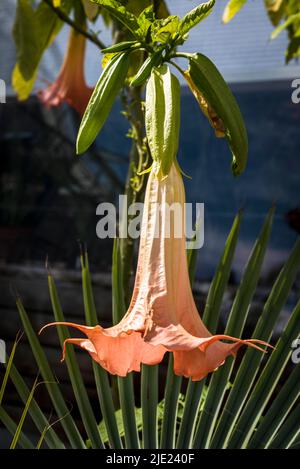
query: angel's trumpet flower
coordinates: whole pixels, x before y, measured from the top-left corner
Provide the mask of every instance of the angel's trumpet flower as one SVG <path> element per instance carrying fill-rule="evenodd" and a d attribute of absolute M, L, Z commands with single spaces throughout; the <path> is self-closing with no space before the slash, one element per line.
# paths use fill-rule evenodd
<path fill-rule="evenodd" d="M 46 88 L 38 92 L 38 96 L 41 102 L 47 107 L 54 107 L 59 106 L 62 102 L 66 102 L 72 107 L 81 115 L 83 115 L 92 93 L 93 89 L 87 86 L 84 76 L 84 62 L 86 41 L 85 37 L 72 29 L 70 33 L 67 50 L 61 69 L 58 76 L 55 81 Z"/>
<path fill-rule="evenodd" d="M 158 364 L 167 350 L 174 354 L 174 373 L 189 377 L 196 381 L 201 379 L 221 365 L 228 355 L 234 355 L 242 344 L 262 350 L 257 344 L 269 345 L 259 340 L 243 340 L 224 335 L 211 335 L 202 322 L 194 302 L 189 279 L 185 243 L 185 215 L 184 210 L 185 194 L 182 176 L 174 163 L 167 177 L 162 177 L 155 163 L 148 180 L 143 217 L 137 270 L 133 295 L 127 313 L 117 325 L 105 329 L 100 326 L 90 327 L 69 323 L 51 323 L 62 324 L 76 328 L 85 334 L 87 338 L 66 339 L 65 343 L 75 344 L 88 351 L 94 360 L 111 373 L 124 376 L 131 371 L 140 371 L 140 364 Z"/>

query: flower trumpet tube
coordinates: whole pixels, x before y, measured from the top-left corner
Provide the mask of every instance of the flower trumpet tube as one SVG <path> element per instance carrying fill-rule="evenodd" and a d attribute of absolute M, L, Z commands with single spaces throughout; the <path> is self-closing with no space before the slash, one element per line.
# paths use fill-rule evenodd
<path fill-rule="evenodd" d="M 158 164 L 154 163 L 147 183 L 137 269 L 133 294 L 128 311 L 118 324 L 109 328 L 103 328 L 99 325 L 91 327 L 69 323 L 53 323 L 46 326 L 62 324 L 76 328 L 84 334 L 86 338 L 66 339 L 64 348 L 63 357 L 67 343 L 75 344 L 89 352 L 93 359 L 112 374 L 124 376 L 131 371 L 140 371 L 141 363 L 152 365 L 160 363 L 166 351 L 174 353 L 174 372 L 178 375 L 189 377 L 196 381 L 201 379 L 224 363 L 227 355 L 234 355 L 243 344 L 265 351 L 260 345 L 269 345 L 259 340 L 243 340 L 225 335 L 211 335 L 203 323 L 197 310 L 193 297 L 189 279 L 185 243 L 185 192 L 182 177 L 176 163 L 173 163 L 167 177 L 162 177 Z"/>
<path fill-rule="evenodd" d="M 55 81 L 46 88 L 38 92 L 38 96 L 41 102 L 47 107 L 52 107 L 59 106 L 62 102 L 66 102 L 72 107 L 81 115 L 83 115 L 92 93 L 93 89 L 87 86 L 84 76 L 84 63 L 86 40 L 84 36 L 71 29 L 67 50 L 61 69 L 58 76 Z"/>

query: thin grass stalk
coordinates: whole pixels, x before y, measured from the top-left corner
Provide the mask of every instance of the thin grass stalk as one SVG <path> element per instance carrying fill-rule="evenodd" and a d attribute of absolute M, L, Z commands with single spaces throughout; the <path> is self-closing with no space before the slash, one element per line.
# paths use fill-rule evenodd
<path fill-rule="evenodd" d="M 4 409 L 1 405 L 0 408 L 0 420 L 11 435 L 14 436 L 17 430 L 17 425 L 9 415 Z M 34 449 L 34 446 L 27 436 L 21 431 L 19 437 L 18 443 L 21 448 L 24 449 Z"/>
<path fill-rule="evenodd" d="M 15 449 L 18 443 L 19 438 L 30 406 L 37 384 L 38 378 L 36 378 L 30 393 L 24 409 L 21 416 L 20 420 L 18 424 L 11 443 L 10 448 L 11 449 Z"/>
<path fill-rule="evenodd" d="M 300 427 L 299 423 L 300 419 L 300 404 L 299 403 L 297 407 L 291 413 L 286 420 L 269 446 L 270 449 L 287 449 L 291 448 L 298 439 L 300 434 Z"/>
<path fill-rule="evenodd" d="M 14 385 L 17 391 L 19 396 L 24 404 L 25 405 L 27 401 L 30 391 L 25 382 L 18 371 L 16 367 L 12 364 L 10 371 L 10 378 Z M 33 397 L 29 409 L 29 413 L 31 417 L 39 432 L 43 432 L 44 428 L 48 425 L 48 420 L 42 411 L 37 403 Z M 53 429 L 51 427 L 45 436 L 45 440 L 47 445 L 50 449 L 64 449 L 65 445 L 64 444 Z"/>

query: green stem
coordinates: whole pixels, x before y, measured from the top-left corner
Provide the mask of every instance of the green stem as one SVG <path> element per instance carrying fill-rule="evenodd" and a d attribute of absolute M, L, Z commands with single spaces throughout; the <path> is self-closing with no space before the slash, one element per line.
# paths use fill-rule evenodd
<path fill-rule="evenodd" d="M 103 49 L 106 47 L 102 41 L 98 39 L 96 35 L 91 33 L 87 31 L 82 27 L 74 21 L 65 13 L 59 8 L 54 6 L 52 2 L 52 0 L 43 0 L 53 11 L 62 21 L 66 23 L 79 33 L 86 37 L 88 40 L 92 42 L 101 49 Z"/>
<path fill-rule="evenodd" d="M 142 409 L 143 431 L 143 449 L 156 449 L 158 446 L 157 423 L 158 388 L 158 366 L 142 365 L 141 386 L 141 403 Z"/>
<path fill-rule="evenodd" d="M 177 417 L 178 401 L 182 381 L 182 377 L 174 375 L 173 366 L 174 362 L 173 353 L 169 353 L 169 359 L 165 391 L 164 406 L 164 410 L 161 434 L 160 445 L 160 449 L 170 449 L 174 448 L 175 444 L 175 434 Z"/>
<path fill-rule="evenodd" d="M 139 172 L 145 169 L 149 158 L 149 153 L 145 141 L 144 116 L 142 108 L 142 99 L 141 95 L 142 91 L 141 87 L 127 88 L 127 95 L 123 97 L 123 104 L 127 118 L 131 126 L 133 137 L 133 142 L 130 154 L 130 160 L 125 189 L 125 194 L 127 197 L 127 202 L 125 207 L 123 207 L 123 214 L 128 212 L 128 207 L 132 204 L 141 201 L 143 198 L 146 180 L 144 175 L 139 176 Z M 120 247 L 121 265 L 124 296 L 125 305 L 128 307 L 130 301 L 131 291 L 130 284 L 132 273 L 132 265 L 134 245 L 134 240 L 129 236 L 127 231 L 128 223 L 127 217 L 122 216 L 120 229 L 120 233 L 126 233 L 126 236 L 120 238 Z"/>

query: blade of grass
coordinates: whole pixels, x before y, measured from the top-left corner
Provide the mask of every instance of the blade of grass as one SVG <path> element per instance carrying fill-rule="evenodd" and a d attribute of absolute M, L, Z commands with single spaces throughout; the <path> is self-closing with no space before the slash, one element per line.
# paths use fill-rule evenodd
<path fill-rule="evenodd" d="M 25 405 L 29 396 L 30 391 L 25 382 L 18 371 L 16 367 L 12 364 L 10 372 L 10 377 L 22 401 Z M 47 424 L 48 420 L 37 403 L 33 397 L 29 410 L 29 413 L 38 430 L 39 430 L 41 433 Z M 51 428 L 45 437 L 45 441 L 50 449 L 64 449 L 65 446 L 58 436 L 55 431 Z"/>
<path fill-rule="evenodd" d="M 292 372 L 263 418 L 252 438 L 247 446 L 248 449 L 260 449 L 267 448 L 276 435 L 280 427 L 288 414 L 300 396 L 300 390 L 299 386 L 300 380 L 300 367 L 296 365 Z"/>
<path fill-rule="evenodd" d="M 13 347 L 11 353 L 9 357 L 6 361 L 6 369 L 1 386 L 0 391 L 0 404 L 1 406 L 2 402 L 7 383 L 15 354 L 18 343 L 18 339 L 17 337 L 13 345 Z"/>
<path fill-rule="evenodd" d="M 129 373 L 125 378 L 119 377 L 117 378 L 120 402 L 125 432 L 125 441 L 127 449 L 138 449 L 140 446 L 135 415 L 135 406 L 133 380 L 133 374 Z M 114 242 L 112 268 L 112 281 L 113 303 L 113 323 L 116 324 L 122 319 L 126 311 L 123 288 L 123 284 L 119 245 L 117 237 Z"/>
<path fill-rule="evenodd" d="M 152 366 L 146 365 L 142 365 L 141 388 L 141 405 L 142 409 L 143 431 L 143 449 L 156 449 L 158 446 L 158 430 L 157 426 L 158 424 L 157 417 L 158 395 L 158 365 Z"/>
<path fill-rule="evenodd" d="M 268 448 L 273 449 L 288 449 L 293 446 L 293 445 L 297 440 L 300 434 L 300 427 L 299 423 L 300 419 L 300 405 L 298 405 L 294 411 L 290 414 L 280 429 L 276 436 Z"/>
<path fill-rule="evenodd" d="M 231 309 L 225 332 L 225 334 L 238 337 L 241 336 L 248 314 L 253 296 L 258 282 L 271 230 L 274 211 L 274 207 L 272 207 L 269 212 L 264 223 L 259 236 L 252 250 L 245 269 Z M 234 364 L 234 358 L 228 357 L 225 363 L 212 375 L 205 404 L 198 423 L 193 444 L 193 448 L 208 448 L 216 425 L 218 416 L 226 391 L 228 383 Z"/>
<path fill-rule="evenodd" d="M 10 449 L 15 449 L 17 445 L 23 426 L 33 397 L 37 384 L 38 378 L 36 378 L 30 393 L 24 409 L 19 422 L 15 431 L 12 442 L 11 441 Z"/>
<path fill-rule="evenodd" d="M 174 448 L 175 444 L 175 435 L 177 415 L 178 405 L 178 399 L 181 387 L 182 381 L 182 377 L 175 375 L 173 370 L 174 364 L 173 353 L 169 353 L 168 369 L 167 374 L 165 390 L 164 401 L 163 417 L 161 430 L 160 449 L 170 449 Z"/>
<path fill-rule="evenodd" d="M 258 372 L 262 356 L 255 351 L 248 349 L 245 354 L 240 365 L 228 398 L 226 402 L 216 431 L 211 443 L 211 448 L 221 448 L 226 446 L 245 402 Z M 270 341 L 273 330 L 279 315 L 288 297 L 291 288 L 293 284 L 300 266 L 300 238 L 299 238 L 290 254 L 288 259 L 280 272 L 265 304 L 261 315 L 254 331 L 253 336 L 265 341 Z"/>
<path fill-rule="evenodd" d="M 290 357 L 291 349 L 291 345 L 294 339 L 298 338 L 300 327 L 300 300 L 294 310 L 286 326 L 262 372 L 240 417 L 228 445 L 229 448 L 246 448 L 251 437 L 265 408 L 268 403 Z"/>
<path fill-rule="evenodd" d="M 96 363 L 93 360 L 93 369 L 100 406 L 102 414 L 105 424 L 108 436 L 110 447 L 116 449 L 122 449 L 122 444 L 118 429 L 115 413 L 115 409 L 112 396 L 112 391 L 109 382 L 108 373 Z M 82 275 L 82 283 L 85 314 L 87 325 L 94 326 L 98 324 L 97 316 L 90 274 L 88 256 L 86 249 L 81 255 Z"/>
<path fill-rule="evenodd" d="M 2 406 L 0 406 L 0 419 L 5 427 L 12 436 L 14 436 L 17 430 L 17 426 L 16 424 Z M 20 433 L 18 443 L 19 441 L 19 446 L 24 449 L 34 449 L 34 446 L 27 436 L 21 431 Z"/>
<path fill-rule="evenodd" d="M 76 358 L 73 346 L 69 346 L 65 358 L 66 363 L 72 387 L 85 430 L 93 448 L 99 448 L 104 449 L 97 423 L 81 374 Z M 65 318 L 61 307 L 55 282 L 50 271 L 48 271 L 48 285 L 53 312 L 56 322 L 65 322 Z M 61 346 L 63 347 L 65 341 L 71 337 L 68 328 L 64 326 L 58 326 L 57 329 Z"/>
<path fill-rule="evenodd" d="M 83 440 L 66 404 L 57 382 L 50 368 L 50 366 L 44 351 L 39 342 L 38 338 L 33 329 L 30 321 L 20 298 L 21 297 L 17 297 L 16 303 L 24 329 L 30 343 L 32 351 L 39 368 L 58 417 L 61 418 L 61 423 L 72 447 L 84 449 L 85 445 Z"/>
<path fill-rule="evenodd" d="M 221 257 L 214 276 L 208 293 L 203 317 L 203 321 L 211 333 L 215 333 L 219 316 L 224 293 L 228 284 L 233 259 L 239 234 L 242 212 L 240 211 L 235 218 L 226 242 L 224 251 Z M 198 382 L 193 382 L 190 378 L 187 390 L 183 415 L 180 428 L 176 447 L 180 449 L 190 448 L 191 441 L 194 432 L 200 404 L 202 392 L 205 383 L 205 379 Z"/>

